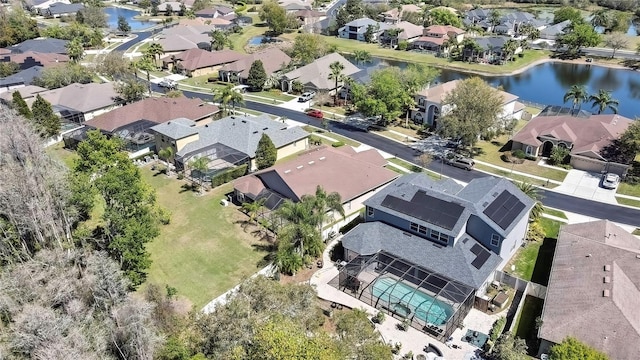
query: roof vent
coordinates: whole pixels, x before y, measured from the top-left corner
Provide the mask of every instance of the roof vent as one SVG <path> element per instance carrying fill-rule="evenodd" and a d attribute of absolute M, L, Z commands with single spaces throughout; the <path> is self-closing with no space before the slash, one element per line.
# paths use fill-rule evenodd
<path fill-rule="evenodd" d="M 268 130 L 268 127 L 265 127 L 261 130 L 265 131 Z"/>
<path fill-rule="evenodd" d="M 412 234 L 405 232 L 403 232 L 403 235 L 410 237 L 412 236 Z"/>
<path fill-rule="evenodd" d="M 591 256 L 592 258 L 592 254 L 587 254 L 586 257 L 590 258 Z"/>
<path fill-rule="evenodd" d="M 299 170 L 303 168 L 303 165 L 301 165 L 299 166 L 295 167 Z"/>
<path fill-rule="evenodd" d="M 607 264 L 608 265 L 604 265 L 604 271 L 611 271 L 611 266 Z"/>
<path fill-rule="evenodd" d="M 247 123 L 247 121 L 245 120 L 241 120 L 242 123 Z"/>
<path fill-rule="evenodd" d="M 236 117 L 234 116 L 230 116 L 231 119 L 236 119 Z"/>
<path fill-rule="evenodd" d="M 254 131 L 253 134 L 258 134 L 258 131 Z"/>
<path fill-rule="evenodd" d="M 208 124 L 203 125 L 208 128 Z"/>
<path fill-rule="evenodd" d="M 493 197 L 497 197 L 498 196 L 498 192 L 494 192 L 492 195 Z"/>
<path fill-rule="evenodd" d="M 312 161 L 309 161 L 308 164 L 310 165 L 312 165 L 316 162 Z"/>
<path fill-rule="evenodd" d="M 608 289 L 604 289 L 606 290 L 603 290 L 603 297 L 610 297 L 610 291 Z"/>
<path fill-rule="evenodd" d="M 488 205 L 488 202 L 484 202 L 482 206 L 485 207 Z"/>
<path fill-rule="evenodd" d="M 610 278 L 609 276 L 605 276 L 603 279 L 603 283 L 610 283 Z"/>
<path fill-rule="evenodd" d="M 321 160 L 321 161 L 326 159 L 326 157 L 324 156 L 322 157 L 320 157 L 319 160 Z"/>
<path fill-rule="evenodd" d="M 640 259 L 640 254 L 636 255 L 636 258 L 639 259 Z"/>
<path fill-rule="evenodd" d="M 287 174 L 291 172 L 291 170 L 285 170 L 284 173 Z"/>

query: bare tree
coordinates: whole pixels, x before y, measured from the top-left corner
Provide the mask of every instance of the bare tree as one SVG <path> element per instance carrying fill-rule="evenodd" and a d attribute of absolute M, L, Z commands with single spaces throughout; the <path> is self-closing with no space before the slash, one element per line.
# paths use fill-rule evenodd
<path fill-rule="evenodd" d="M 69 202 L 70 193 L 65 180 L 66 172 L 64 165 L 51 159 L 44 150 L 42 140 L 31 123 L 6 107 L 0 105 L 0 169 L 0 205 L 0 261 L 5 262 L 22 261 L 29 258 L 37 248 L 56 247 L 62 248 L 71 245 L 71 229 L 76 213 Z"/>
<path fill-rule="evenodd" d="M 618 32 L 613 32 L 605 37 L 605 45 L 613 50 L 612 53 L 611 58 L 614 58 L 617 50 L 625 48 L 629 43 L 629 41 L 625 34 Z"/>

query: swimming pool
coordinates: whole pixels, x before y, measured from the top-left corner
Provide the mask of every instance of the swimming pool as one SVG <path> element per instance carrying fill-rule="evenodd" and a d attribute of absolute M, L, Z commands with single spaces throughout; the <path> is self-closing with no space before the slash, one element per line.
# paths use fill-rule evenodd
<path fill-rule="evenodd" d="M 451 306 L 442 302 L 423 292 L 395 279 L 388 277 L 379 277 L 371 287 L 372 295 L 387 303 L 389 307 L 398 307 L 410 310 L 410 313 L 405 315 L 410 318 L 412 314 L 416 317 L 427 323 L 437 325 L 441 325 L 445 324 L 454 312 Z M 399 311 L 399 313 L 404 313 L 408 311 Z"/>

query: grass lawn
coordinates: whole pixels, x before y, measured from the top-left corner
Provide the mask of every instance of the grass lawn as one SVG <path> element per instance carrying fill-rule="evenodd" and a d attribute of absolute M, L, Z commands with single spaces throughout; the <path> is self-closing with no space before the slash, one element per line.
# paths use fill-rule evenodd
<path fill-rule="evenodd" d="M 383 166 L 387 169 L 388 169 L 402 175 L 407 174 L 407 172 L 400 169 L 394 166 L 388 165 Z"/>
<path fill-rule="evenodd" d="M 515 265 L 515 269 L 512 273 L 516 276 L 525 280 L 532 281 L 546 286 L 548 282 L 556 241 L 561 223 L 547 218 L 541 218 L 540 221 L 545 231 L 546 236 L 543 242 L 529 242 L 525 247 L 518 250 L 511 261 L 505 266 L 505 270 L 510 271 L 511 265 Z"/>
<path fill-rule="evenodd" d="M 314 135 L 318 138 L 325 143 L 325 140 L 327 144 L 332 144 L 332 142 L 323 137 L 328 137 L 337 141 L 340 141 L 348 145 L 355 147 L 359 147 L 361 144 L 353 140 L 339 135 L 331 132 L 328 132 L 322 129 L 309 125 L 307 125 L 302 128 L 306 131 Z M 320 134 L 323 136 L 316 136 Z"/>
<path fill-rule="evenodd" d="M 245 231 L 240 224 L 247 218 L 234 206 L 222 207 L 219 200 L 232 190 L 230 183 L 199 196 L 190 191 L 185 191 L 180 187 L 187 182 L 159 175 L 146 168 L 142 171 L 144 179 L 156 190 L 159 204 L 172 212 L 171 223 L 161 227 L 161 235 L 147 246 L 153 262 L 149 270 L 148 283 L 167 284 L 177 289 L 179 294 L 190 300 L 196 307 L 200 308 L 235 285 L 244 278 L 256 272 L 265 252 L 256 250 L 253 246 L 262 244 L 251 234 L 252 226 Z"/>
<path fill-rule="evenodd" d="M 547 182 L 545 181 L 516 174 L 512 174 L 509 170 L 505 170 L 497 169 L 493 167 L 482 164 L 476 163 L 474 168 L 480 170 L 499 176 L 508 178 L 517 181 L 530 183 L 530 184 L 547 188 L 554 188 L 559 185 L 551 183 L 547 184 Z"/>
<path fill-rule="evenodd" d="M 211 90 L 224 88 L 226 86 L 215 82 L 208 82 L 208 79 L 212 77 L 218 79 L 218 73 L 212 73 L 194 77 L 189 77 L 180 81 L 179 83 L 191 86 L 206 88 Z"/>
<path fill-rule="evenodd" d="M 327 44 L 336 46 L 338 52 L 347 53 L 352 53 L 356 50 L 364 50 L 370 53 L 374 57 L 384 58 L 391 60 L 428 65 L 437 67 L 479 72 L 498 75 L 510 73 L 536 61 L 542 59 L 549 57 L 550 52 L 545 50 L 526 50 L 525 55 L 521 58 L 516 56 L 516 60 L 503 65 L 486 65 L 474 63 L 465 63 L 458 61 L 450 61 L 449 59 L 436 57 L 432 55 L 410 51 L 401 51 L 383 48 L 377 45 L 353 40 L 338 38 L 334 36 L 322 36 Z M 297 34 L 286 34 L 281 37 L 293 40 Z"/>
<path fill-rule="evenodd" d="M 621 182 L 618 186 L 617 193 L 625 195 L 634 196 L 640 197 L 640 184 L 636 184 L 634 185 L 623 182 Z"/>
<path fill-rule="evenodd" d="M 536 318 L 542 314 L 544 300 L 531 296 L 526 296 L 519 316 L 516 322 L 515 329 L 515 335 L 520 338 L 524 339 L 528 345 L 528 352 L 535 355 L 537 352 L 537 339 Z"/>
<path fill-rule="evenodd" d="M 404 143 L 407 143 L 407 136 L 401 135 L 394 132 L 392 132 L 388 130 L 377 130 L 375 129 L 371 131 L 372 133 L 387 137 Z"/>
<path fill-rule="evenodd" d="M 474 158 L 494 165 L 533 175 L 539 176 L 545 178 L 558 181 L 563 181 L 568 172 L 562 170 L 539 166 L 536 161 L 525 160 L 523 164 L 519 164 L 509 163 L 502 160 L 501 156 L 505 147 L 510 147 L 507 143 L 509 136 L 507 135 L 503 135 L 490 142 L 486 141 L 479 141 L 474 147 Z"/>
<path fill-rule="evenodd" d="M 248 92 L 244 95 L 249 97 L 254 96 L 264 97 L 266 98 L 279 100 L 284 101 L 289 101 L 297 97 L 290 95 L 282 93 L 280 90 L 274 90 L 272 91 Z"/>
<path fill-rule="evenodd" d="M 46 151 L 54 158 L 56 158 L 63 162 L 70 170 L 74 165 L 75 160 L 78 159 L 78 155 L 73 151 L 64 148 L 64 142 L 60 142 L 47 148 Z"/>
<path fill-rule="evenodd" d="M 566 215 L 563 211 L 553 209 L 545 207 L 544 209 L 544 213 L 561 218 L 566 219 L 568 219 Z"/>
<path fill-rule="evenodd" d="M 420 167 L 410 163 L 396 157 L 387 159 L 388 162 L 393 163 L 402 167 L 412 172 L 423 172 L 427 175 L 433 179 L 437 180 L 442 178 L 440 174 L 427 169 L 424 169 Z M 392 165 L 386 167 L 393 169 Z M 399 173 L 405 173 L 400 170 Z M 395 169 L 398 170 L 400 169 Z"/>
<path fill-rule="evenodd" d="M 635 207 L 640 208 L 640 201 L 621 197 L 616 197 L 617 202 L 620 204 L 631 206 Z"/>

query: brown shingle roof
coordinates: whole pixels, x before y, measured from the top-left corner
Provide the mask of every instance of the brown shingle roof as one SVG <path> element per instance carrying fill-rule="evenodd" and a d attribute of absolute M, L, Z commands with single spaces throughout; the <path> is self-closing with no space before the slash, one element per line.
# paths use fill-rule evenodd
<path fill-rule="evenodd" d="M 233 50 L 209 51 L 197 48 L 193 48 L 185 51 L 175 56 L 176 59 L 181 59 L 177 66 L 181 69 L 185 69 L 191 71 L 207 67 L 222 65 L 236 61 L 246 56 Z"/>
<path fill-rule="evenodd" d="M 67 55 L 50 53 L 41 53 L 29 51 L 24 53 L 14 53 L 3 55 L 4 61 L 10 61 L 14 62 L 18 64 L 23 64 L 27 63 L 31 65 L 31 66 L 40 65 L 44 67 L 56 65 L 61 63 L 65 63 L 69 61 L 69 57 Z"/>
<path fill-rule="evenodd" d="M 623 360 L 640 359 L 640 284 L 640 240 L 607 220 L 563 226 L 558 237 L 542 318 L 543 324 L 540 329 L 539 337 L 559 344 L 566 336 L 572 336 L 605 353 L 612 359 Z"/>
<path fill-rule="evenodd" d="M 444 83 L 429 88 L 425 88 L 417 94 L 426 97 L 430 101 L 437 103 L 442 103 L 445 99 L 448 94 L 457 87 L 458 83 L 463 80 L 454 80 Z M 496 89 L 495 91 L 499 92 L 503 99 L 503 104 L 507 104 L 517 99 L 519 97 L 516 95 L 499 90 Z"/>
<path fill-rule="evenodd" d="M 603 114 L 599 115 L 593 115 L 587 118 L 577 117 L 569 115 L 557 116 L 539 116 L 531 120 L 513 137 L 513 141 L 528 145 L 539 146 L 544 142 L 539 139 L 540 136 L 550 136 L 557 139 L 573 143 L 571 154 L 578 154 L 584 152 L 594 151 L 598 153 L 612 141 L 620 136 L 633 121 L 629 119 L 616 114 Z"/>
<path fill-rule="evenodd" d="M 267 48 L 267 49 L 251 54 L 247 55 L 240 59 L 230 64 L 225 65 L 220 69 L 228 71 L 240 72 L 240 78 L 247 78 L 250 68 L 254 61 L 261 60 L 266 74 L 269 75 L 281 69 L 283 65 L 287 65 L 291 62 L 291 58 L 281 50 L 277 48 Z"/>
<path fill-rule="evenodd" d="M 459 28 L 449 25 L 432 25 L 424 29 L 424 33 L 430 33 L 441 34 L 445 35 L 451 32 L 457 34 L 457 35 L 465 33 L 465 31 Z"/>
<path fill-rule="evenodd" d="M 262 174 L 269 173 L 269 178 L 275 175 L 279 178 L 291 189 L 298 199 L 291 199 L 297 201 L 305 195 L 314 195 L 318 184 L 328 193 L 335 192 L 339 193 L 343 202 L 356 198 L 395 179 L 398 174 L 383 167 L 386 162 L 376 150 L 368 150 L 364 155 L 337 150 L 331 147 L 323 147 L 303 154 L 288 162 L 274 166 L 259 173 L 236 180 L 233 185 L 237 189 L 247 189 L 256 190 L 255 178 L 260 178 Z M 268 186 L 263 179 L 263 186 Z"/>
<path fill-rule="evenodd" d="M 86 125 L 109 132 L 113 132 L 122 127 L 140 120 L 147 120 L 158 123 L 166 122 L 178 118 L 186 118 L 194 121 L 206 118 L 219 111 L 217 106 L 204 103 L 199 99 L 192 99 L 184 97 L 178 98 L 149 98 L 127 105 L 96 117 L 86 122 Z"/>
<path fill-rule="evenodd" d="M 119 95 L 114 88 L 114 83 L 111 82 L 107 83 L 98 83 L 80 84 L 76 83 L 60 88 L 46 91 L 39 93 L 42 97 L 53 105 L 59 105 L 63 106 L 86 113 L 114 105 Z"/>

